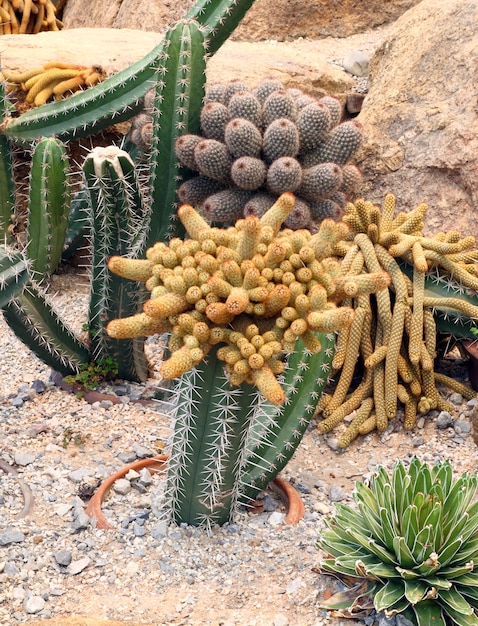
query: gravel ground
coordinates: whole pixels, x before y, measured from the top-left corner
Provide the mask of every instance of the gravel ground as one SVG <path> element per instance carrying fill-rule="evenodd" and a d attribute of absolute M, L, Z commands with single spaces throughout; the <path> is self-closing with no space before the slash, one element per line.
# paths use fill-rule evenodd
<path fill-rule="evenodd" d="M 414 432 L 403 431 L 399 416 L 386 433 L 366 436 L 344 451 L 336 451 L 334 434 L 328 438 L 318 434 L 313 424 L 283 475 L 301 492 L 306 508 L 305 518 L 296 526 L 285 526 L 283 505 L 271 492 L 264 495 L 265 512 L 255 515 L 241 510 L 233 524 L 214 530 L 211 536 L 196 528 L 164 526 L 152 505 L 163 477 L 142 472 L 119 485 L 109 496 L 103 508 L 114 530 L 97 530 L 84 512 L 85 502 L 98 482 L 128 462 L 158 453 L 169 434 L 169 421 L 163 405 L 141 405 L 131 401 L 154 388 L 154 379 L 144 386 L 117 383 L 115 388 L 123 403 L 114 405 L 107 400 L 90 404 L 52 385 L 50 371 L 27 350 L 0 319 L 2 354 L 0 365 L 0 466 L 14 466 L 20 480 L 0 470 L 0 624 L 4 626 L 56 616 L 82 615 L 88 617 L 131 620 L 150 624 L 248 626 L 319 626 L 342 622 L 325 614 L 317 605 L 331 581 L 313 571 L 320 561 L 315 543 L 325 515 L 332 513 L 335 501 L 350 501 L 354 481 L 362 479 L 380 463 L 390 467 L 395 459 L 416 455 L 426 460 L 451 459 L 457 472 L 477 470 L 477 454 L 471 431 L 471 411 L 475 401 L 466 402 L 457 394 L 446 395 L 456 408 L 452 415 L 433 412 L 420 421 Z M 78 312 L 78 304 L 87 287 L 75 278 L 75 293 L 64 279 L 56 280 L 57 302 L 63 309 Z M 26 516 L 22 516 L 21 480 L 30 487 L 35 502 Z M 454 359 L 445 366 L 458 378 L 467 377 L 463 363 Z M 367 621 L 343 620 L 346 625 L 373 623 L 372 615 Z M 375 623 L 384 626 L 395 623 L 376 619 Z"/>

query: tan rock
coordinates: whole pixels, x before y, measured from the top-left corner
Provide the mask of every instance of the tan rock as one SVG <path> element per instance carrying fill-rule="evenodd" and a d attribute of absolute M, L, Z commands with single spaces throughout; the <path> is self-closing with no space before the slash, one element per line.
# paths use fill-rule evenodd
<path fill-rule="evenodd" d="M 393 21 L 408 9 L 417 4 L 419 0 L 345 0 L 339 2 L 331 0 L 257 0 L 247 14 L 234 35 L 235 40 L 254 40 L 275 39 L 280 41 L 303 37 L 319 38 L 325 36 L 344 37 L 373 28 Z M 168 23 L 184 16 L 189 8 L 194 4 L 193 0 L 153 2 L 149 0 L 68 0 L 63 15 L 63 22 L 67 28 L 90 27 L 134 28 L 144 30 L 163 31 Z"/>
<path fill-rule="evenodd" d="M 320 95 L 330 93 L 344 99 L 354 84 L 354 79 L 339 67 L 326 61 L 326 54 L 318 41 L 305 41 L 286 43 L 262 43 L 234 42 L 229 41 L 209 60 L 208 79 L 217 83 L 240 77 L 253 87 L 261 78 L 270 76 L 281 79 L 286 86 L 299 87 L 309 93 Z M 94 29 L 86 28 L 40 33 L 36 35 L 8 35 L 2 37 L 2 65 L 5 69 L 21 72 L 53 60 L 101 66 L 107 73 L 114 73 L 140 59 L 162 40 L 161 34 L 124 29 Z"/>
<path fill-rule="evenodd" d="M 155 626 L 152 624 L 148 624 L 128 621 L 128 622 L 113 620 L 107 620 L 75 616 L 68 616 L 66 617 L 57 617 L 45 620 L 43 619 L 39 621 L 29 622 L 30 626 Z"/>
<path fill-rule="evenodd" d="M 475 0 L 448 0 L 445 4 L 436 0 L 424 0 L 394 23 L 372 61 L 370 91 L 365 99 L 358 119 L 363 124 L 366 138 L 360 159 L 367 183 L 363 191 L 373 201 L 380 202 L 387 191 L 392 191 L 398 196 L 401 208 L 410 208 L 423 201 L 428 202 L 427 228 L 429 232 L 454 228 L 468 234 L 478 235 L 478 113 L 476 105 L 478 98 L 478 5 Z"/>

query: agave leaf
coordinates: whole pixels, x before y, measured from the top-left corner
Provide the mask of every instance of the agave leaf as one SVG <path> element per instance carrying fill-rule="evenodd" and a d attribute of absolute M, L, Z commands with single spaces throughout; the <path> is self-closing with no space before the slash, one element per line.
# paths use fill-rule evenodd
<path fill-rule="evenodd" d="M 430 512 L 424 523 L 424 525 L 431 527 L 432 531 L 430 541 L 430 549 L 426 551 L 426 554 L 419 560 L 426 560 L 431 552 L 443 544 L 443 527 L 442 523 L 443 511 L 443 503 L 439 501 L 435 503 L 433 508 Z"/>
<path fill-rule="evenodd" d="M 403 596 L 400 600 L 393 605 L 388 608 L 384 610 L 386 617 L 390 618 L 394 616 L 399 614 L 403 615 L 407 613 L 407 607 L 410 611 L 410 604 L 408 600 Z M 410 617 L 414 617 L 413 613 Z"/>
<path fill-rule="evenodd" d="M 391 487 L 390 483 L 390 479 L 386 470 L 383 466 L 379 466 L 377 469 L 375 474 L 371 476 L 370 483 L 370 489 L 374 496 L 375 500 L 382 504 L 382 495 L 386 486 Z"/>
<path fill-rule="evenodd" d="M 458 538 L 451 542 L 446 544 L 439 554 L 438 558 L 442 567 L 446 566 L 453 558 L 464 543 L 462 537 L 458 537 Z"/>
<path fill-rule="evenodd" d="M 355 556 L 359 559 L 362 555 L 363 551 L 355 551 L 351 550 L 351 546 L 350 542 L 346 542 L 336 537 L 330 538 L 324 542 L 324 537 L 321 537 L 321 539 L 318 543 L 319 547 L 332 556 L 336 557 L 347 556 Z"/>
<path fill-rule="evenodd" d="M 373 539 L 369 537 L 363 535 L 351 528 L 348 529 L 348 531 L 352 538 L 356 540 L 361 546 L 367 549 L 371 552 L 377 556 L 386 563 L 393 564 L 395 563 L 395 559 L 393 555 L 382 546 Z"/>
<path fill-rule="evenodd" d="M 362 482 L 356 482 L 355 487 L 354 498 L 357 503 L 361 503 L 371 510 L 378 519 L 379 516 L 379 508 L 377 503 L 377 499 L 374 494 L 372 490 L 367 485 Z"/>
<path fill-rule="evenodd" d="M 474 569 L 474 561 L 470 561 L 462 565 L 445 568 L 440 570 L 440 576 L 441 576 L 447 579 L 456 579 L 460 577 L 473 571 Z M 478 582 L 478 575 L 477 577 L 477 584 Z"/>
<path fill-rule="evenodd" d="M 442 485 L 443 492 L 445 496 L 449 493 L 453 480 L 453 472 L 451 463 L 448 460 L 442 463 L 437 463 L 432 469 L 432 475 L 434 483 Z"/>
<path fill-rule="evenodd" d="M 412 554 L 408 546 L 404 537 L 396 536 L 393 541 L 394 551 L 399 564 L 403 567 L 410 569 L 416 566 L 416 564 Z"/>
<path fill-rule="evenodd" d="M 454 626 L 478 626 L 478 618 L 475 613 L 468 615 L 463 614 L 447 606 L 443 606 L 443 612 L 447 614 L 451 619 Z"/>
<path fill-rule="evenodd" d="M 363 503 L 359 503 L 359 508 L 363 521 L 365 521 L 367 525 L 369 530 L 373 536 L 381 542 L 385 544 L 385 538 L 380 518 L 375 515 L 373 511 L 370 510 L 368 506 L 364 505 Z"/>
<path fill-rule="evenodd" d="M 374 606 L 376 611 L 383 611 L 394 605 L 402 599 L 405 595 L 405 585 L 403 581 L 398 580 L 390 580 L 376 592 L 373 598 Z"/>
<path fill-rule="evenodd" d="M 447 590 L 452 587 L 452 583 L 448 580 L 443 577 L 439 576 L 430 575 L 422 578 L 429 586 L 434 588 L 439 591 L 442 590 Z"/>
<path fill-rule="evenodd" d="M 474 587 L 478 588 L 478 577 L 476 572 L 471 572 L 461 576 L 457 582 L 458 583 L 463 586 L 468 587 Z"/>
<path fill-rule="evenodd" d="M 446 622 L 441 608 L 438 604 L 432 601 L 424 601 L 412 607 L 415 614 L 417 626 L 446 626 Z"/>
<path fill-rule="evenodd" d="M 381 580 L 384 579 L 399 578 L 400 576 L 397 568 L 386 563 L 368 562 L 361 561 L 361 565 L 363 566 L 363 571 L 366 578 L 373 579 L 377 579 Z"/>
<path fill-rule="evenodd" d="M 428 585 L 424 582 L 420 580 L 404 580 L 404 590 L 405 596 L 412 605 L 415 605 L 420 602 L 423 601 L 430 589 Z"/>
<path fill-rule="evenodd" d="M 344 560 L 344 561 L 340 558 L 325 559 L 321 561 L 320 567 L 321 571 L 340 575 L 345 576 L 357 578 L 355 567 L 356 559 Z"/>
<path fill-rule="evenodd" d="M 431 526 L 427 525 L 419 531 L 414 540 L 411 551 L 416 562 L 419 563 L 426 559 L 426 552 L 431 549 L 431 545 L 430 538 L 432 536 L 433 530 Z"/>
<path fill-rule="evenodd" d="M 386 547 L 391 551 L 393 551 L 393 540 L 396 535 L 396 532 L 393 526 L 389 510 L 384 507 L 380 507 L 380 514 L 382 529 L 384 540 Z"/>
<path fill-rule="evenodd" d="M 398 462 L 394 465 L 392 473 L 391 482 L 393 493 L 401 497 L 404 487 L 404 483 L 406 472 L 404 467 L 402 463 Z"/>
<path fill-rule="evenodd" d="M 453 587 L 449 589 L 440 591 L 439 597 L 442 604 L 445 603 L 448 611 L 449 606 L 456 611 L 464 615 L 469 615 L 473 614 L 473 609 L 467 601 L 462 595 L 462 594 Z"/>
<path fill-rule="evenodd" d="M 409 474 L 405 474 L 403 482 L 403 489 L 400 500 L 397 496 L 396 509 L 397 520 L 401 520 L 403 517 L 404 511 L 409 507 L 412 502 L 414 494 L 413 495 L 412 480 Z"/>
<path fill-rule="evenodd" d="M 462 548 L 459 553 L 453 561 L 454 566 L 462 565 L 466 563 L 471 560 L 478 560 L 478 534 L 474 535 L 465 542 Z"/>
<path fill-rule="evenodd" d="M 463 596 L 467 598 L 471 605 L 476 609 L 478 609 L 478 588 L 469 586 L 461 586 L 455 583 L 457 589 Z"/>
<path fill-rule="evenodd" d="M 396 569 L 400 574 L 404 580 L 415 580 L 419 578 L 421 578 L 421 574 L 415 570 L 411 569 L 404 568 L 397 565 Z"/>
<path fill-rule="evenodd" d="M 428 494 L 432 484 L 432 480 L 430 470 L 427 464 L 421 464 L 417 469 L 416 477 L 415 481 L 414 488 L 415 493 L 421 493 L 426 496 Z"/>
<path fill-rule="evenodd" d="M 450 492 L 445 500 L 443 508 L 444 512 L 443 519 L 443 534 L 446 538 L 457 517 L 456 511 L 461 510 L 462 503 L 465 496 L 463 484 L 459 478 L 454 484 Z"/>
<path fill-rule="evenodd" d="M 402 534 L 408 547 L 411 551 L 413 545 L 414 539 L 419 531 L 418 508 L 415 504 L 411 504 L 405 511 L 403 516 L 402 525 Z"/>

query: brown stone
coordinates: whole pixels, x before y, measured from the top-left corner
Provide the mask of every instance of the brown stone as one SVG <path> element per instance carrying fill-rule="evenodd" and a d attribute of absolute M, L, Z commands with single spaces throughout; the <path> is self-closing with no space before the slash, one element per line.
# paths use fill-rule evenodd
<path fill-rule="evenodd" d="M 234 39 L 252 41 L 271 39 L 282 41 L 302 37 L 319 38 L 327 36 L 344 37 L 392 22 L 409 8 L 417 4 L 420 0 L 326 0 L 257 0 L 249 11 L 234 35 Z M 62 17 L 66 28 L 91 27 L 131 28 L 162 32 L 169 23 L 184 16 L 189 8 L 194 4 L 193 0 L 167 1 L 150 2 L 152 0 L 68 0 Z"/>
<path fill-rule="evenodd" d="M 459 229 L 465 234 L 478 235 L 478 84 L 478 51 L 476 34 L 478 26 L 478 5 L 475 0 L 449 0 L 445 3 L 435 0 L 424 0 L 393 24 L 371 62 L 371 86 L 358 117 L 364 128 L 365 143 L 359 158 L 367 182 L 362 191 L 372 201 L 380 203 L 385 193 L 391 191 L 397 195 L 401 209 L 409 209 L 422 201 L 430 205 L 426 221 L 428 233 L 445 229 Z"/>

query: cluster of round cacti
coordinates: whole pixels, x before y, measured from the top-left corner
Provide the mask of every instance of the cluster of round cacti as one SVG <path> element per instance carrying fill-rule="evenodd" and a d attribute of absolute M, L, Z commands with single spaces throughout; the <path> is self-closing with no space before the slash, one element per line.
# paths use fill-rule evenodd
<path fill-rule="evenodd" d="M 338 259 L 333 258 L 335 244 L 349 232 L 346 223 L 325 219 L 314 236 L 307 230 L 280 229 L 294 206 L 294 194 L 285 193 L 261 218 L 250 216 L 236 221 L 235 226 L 224 229 L 211 227 L 192 206 L 183 204 L 177 213 L 191 238 L 183 240 L 176 237 L 167 244 L 160 241 L 148 250 L 145 261 L 112 256 L 108 266 L 111 271 L 126 278 L 144 281 L 152 296 L 139 315 L 110 321 L 106 330 L 109 335 L 118 339 L 170 331 L 169 358 L 163 362 L 160 372 L 164 380 L 178 377 L 198 364 L 214 345 L 221 344 L 216 355 L 223 361 L 231 384 L 238 385 L 245 381 L 255 385 L 270 402 L 277 405 L 285 402 L 285 394 L 276 377 L 285 367 L 281 355 L 293 351 L 299 337 L 307 349 L 315 353 L 322 349 L 315 332 L 332 332 L 350 324 L 353 317 L 352 309 L 335 305 L 341 298 L 386 288 L 390 280 L 387 273 L 382 271 L 362 277 L 343 277 Z"/>
<path fill-rule="evenodd" d="M 326 217 L 339 218 L 347 200 L 359 189 L 362 178 L 359 169 L 349 162 L 362 143 L 362 128 L 356 121 L 342 121 L 342 105 L 336 97 L 328 96 L 318 99 L 295 89 L 284 89 L 279 80 L 263 80 L 253 91 L 240 81 L 211 85 L 207 88 L 205 102 L 200 115 L 201 135 L 185 134 L 179 137 L 175 144 L 176 155 L 180 164 L 198 174 L 179 185 L 178 194 L 180 201 L 199 208 L 209 222 L 230 224 L 241 217 L 249 215 L 262 216 L 283 192 L 293 192 L 296 198 L 296 205 L 284 224 L 291 229 L 309 228 Z M 131 136 L 132 141 L 145 148 L 151 144 L 152 130 L 150 97 L 143 113 L 135 119 Z"/>

